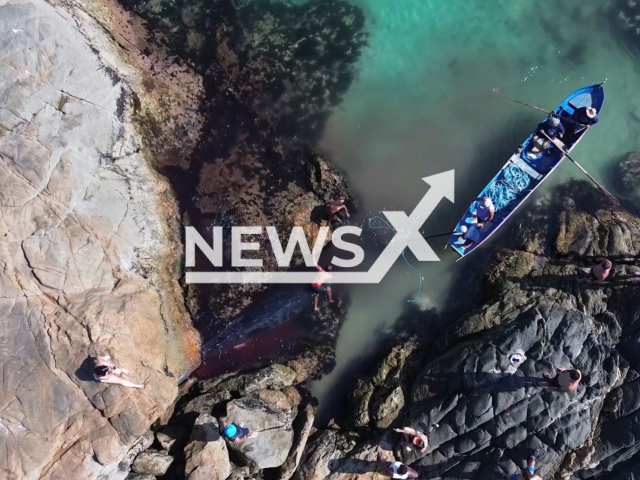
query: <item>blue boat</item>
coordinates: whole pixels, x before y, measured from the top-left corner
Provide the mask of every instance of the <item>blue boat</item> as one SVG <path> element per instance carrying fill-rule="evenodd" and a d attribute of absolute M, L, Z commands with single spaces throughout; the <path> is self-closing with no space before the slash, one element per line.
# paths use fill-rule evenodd
<path fill-rule="evenodd" d="M 512 156 L 480 194 L 478 198 L 486 196 L 492 200 L 495 210 L 493 219 L 483 224 L 482 228 L 477 227 L 473 218 L 477 205 L 475 200 L 465 212 L 447 243 L 460 256 L 459 260 L 478 248 L 491 237 L 535 190 L 564 160 L 566 154 L 556 145 L 552 145 L 533 157 L 527 154 L 532 139 L 535 134 L 535 130 Z M 583 107 L 594 107 L 599 115 L 605 100 L 603 83 L 574 90 L 554 111 L 555 115 L 560 118 L 566 132 L 559 145 L 564 144 L 564 149 L 568 154 L 576 146 L 589 128 L 576 129 L 576 124 L 568 120 L 577 109 Z"/>

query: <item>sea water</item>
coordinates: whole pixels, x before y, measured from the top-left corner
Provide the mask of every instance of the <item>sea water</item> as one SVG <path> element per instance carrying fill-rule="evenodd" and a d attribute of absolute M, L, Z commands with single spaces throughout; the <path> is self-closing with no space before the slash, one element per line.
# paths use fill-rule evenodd
<path fill-rule="evenodd" d="M 640 150 L 639 130 L 640 106 L 640 74 L 635 51 L 616 22 L 617 2 L 572 0 L 534 2 L 519 0 L 359 0 L 355 2 L 365 12 L 371 42 L 359 62 L 357 79 L 330 119 L 320 146 L 346 174 L 351 188 L 359 200 L 359 214 L 354 220 L 364 225 L 366 219 L 382 210 L 404 210 L 409 214 L 429 187 L 420 178 L 454 168 L 456 179 L 455 205 L 444 200 L 424 226 L 426 235 L 450 231 L 467 207 L 544 115 L 492 94 L 492 89 L 550 111 L 568 94 L 579 87 L 607 80 L 605 105 L 598 124 L 575 150 L 573 156 L 599 180 L 610 186 L 610 165 L 629 151 Z M 320 398 L 320 417 L 344 397 L 344 373 L 365 358 L 381 336 L 392 329 L 408 299 L 417 299 L 417 275 L 400 259 L 380 284 L 349 287 L 352 307 L 338 337 L 336 367 L 330 374 L 310 385 L 314 394 Z M 423 277 L 421 306 L 441 308 L 455 286 L 450 284 L 457 266 L 452 255 L 442 253 L 445 237 L 430 242 L 442 262 L 413 264 Z M 570 177 L 582 177 L 574 166 L 566 161 L 535 195 L 539 196 Z"/>

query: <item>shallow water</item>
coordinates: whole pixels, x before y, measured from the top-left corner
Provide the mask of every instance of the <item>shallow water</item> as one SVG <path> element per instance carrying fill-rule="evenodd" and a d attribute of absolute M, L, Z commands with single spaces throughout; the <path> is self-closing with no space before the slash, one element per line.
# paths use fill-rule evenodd
<path fill-rule="evenodd" d="M 575 0 L 529 2 L 508 0 L 476 2 L 465 0 L 360 0 L 356 3 L 366 12 L 371 44 L 360 61 L 358 78 L 329 121 L 320 145 L 346 173 L 352 189 L 360 200 L 359 222 L 382 210 L 400 209 L 410 212 L 428 188 L 420 178 L 454 168 L 456 176 L 456 205 L 444 200 L 423 228 L 427 235 L 450 231 L 464 210 L 544 115 L 491 94 L 491 89 L 550 110 L 574 89 L 607 79 L 605 105 L 598 124 L 574 151 L 574 155 L 597 179 L 610 186 L 609 166 L 627 152 L 640 149 L 638 132 L 640 99 L 636 92 L 640 81 L 637 60 L 612 21 L 617 12 L 612 3 Z M 343 394 L 344 374 L 370 353 L 383 332 L 390 329 L 406 305 L 407 298 L 416 295 L 417 277 L 400 259 L 379 285 L 350 287 L 351 307 L 338 339 L 336 369 L 310 387 L 320 401 L 321 419 Z M 429 241 L 442 262 L 414 264 L 424 276 L 422 305 L 442 309 L 455 286 L 450 284 L 457 267 L 452 254 L 441 251 L 445 238 Z M 564 163 L 549 181 L 535 193 L 539 197 L 561 181 L 580 174 L 570 163 Z"/>

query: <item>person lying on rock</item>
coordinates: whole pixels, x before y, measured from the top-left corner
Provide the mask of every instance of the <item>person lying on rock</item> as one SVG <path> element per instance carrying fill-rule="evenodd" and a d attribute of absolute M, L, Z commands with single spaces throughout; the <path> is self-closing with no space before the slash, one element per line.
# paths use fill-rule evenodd
<path fill-rule="evenodd" d="M 405 449 L 409 452 L 416 451 L 420 453 L 424 453 L 428 446 L 428 440 L 426 435 L 412 428 L 408 427 L 404 427 L 401 429 L 393 429 L 397 432 L 403 434 L 403 439 L 401 442 L 401 447 Z"/>
<path fill-rule="evenodd" d="M 547 379 L 541 385 L 553 390 L 565 392 L 572 392 L 576 390 L 582 377 L 581 370 L 570 367 L 568 368 L 558 368 L 555 376 L 552 377 L 549 373 L 544 373 L 544 377 Z"/>
<path fill-rule="evenodd" d="M 540 452 L 536 449 L 533 453 L 528 459 L 527 467 L 520 473 L 507 476 L 507 480 L 542 480 L 542 478 L 535 473 L 536 458 Z"/>
<path fill-rule="evenodd" d="M 250 438 L 256 437 L 258 433 L 256 432 L 252 432 L 242 423 L 237 424 L 233 423 L 228 423 L 226 417 L 221 417 L 219 420 L 219 426 L 221 435 L 230 443 L 239 444 Z"/>
<path fill-rule="evenodd" d="M 116 367 L 111 361 L 111 356 L 98 356 L 95 360 L 95 365 L 93 375 L 95 380 L 102 383 L 110 383 L 132 388 L 143 389 L 144 385 L 135 384 L 120 377 L 121 374 L 128 375 L 128 370 Z"/>
<path fill-rule="evenodd" d="M 333 200 L 325 203 L 325 214 L 328 218 L 329 224 L 336 223 L 342 223 L 342 219 L 338 212 L 344 211 L 348 219 L 350 215 L 344 203 L 345 203 L 346 197 L 343 195 L 337 197 Z"/>
<path fill-rule="evenodd" d="M 598 259 L 599 263 L 590 269 L 583 269 L 582 271 L 590 276 L 590 281 L 597 283 L 603 282 L 609 275 L 613 265 L 611 261 L 607 259 Z"/>

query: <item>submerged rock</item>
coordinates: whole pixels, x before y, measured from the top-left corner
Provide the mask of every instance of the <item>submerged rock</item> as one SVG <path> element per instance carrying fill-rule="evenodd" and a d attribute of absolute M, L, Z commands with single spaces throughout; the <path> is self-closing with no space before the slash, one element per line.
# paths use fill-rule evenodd
<path fill-rule="evenodd" d="M 626 193 L 636 196 L 640 195 L 640 153 L 636 152 L 633 152 L 627 155 L 626 159 L 622 160 L 619 165 L 619 169 L 620 183 Z"/>

